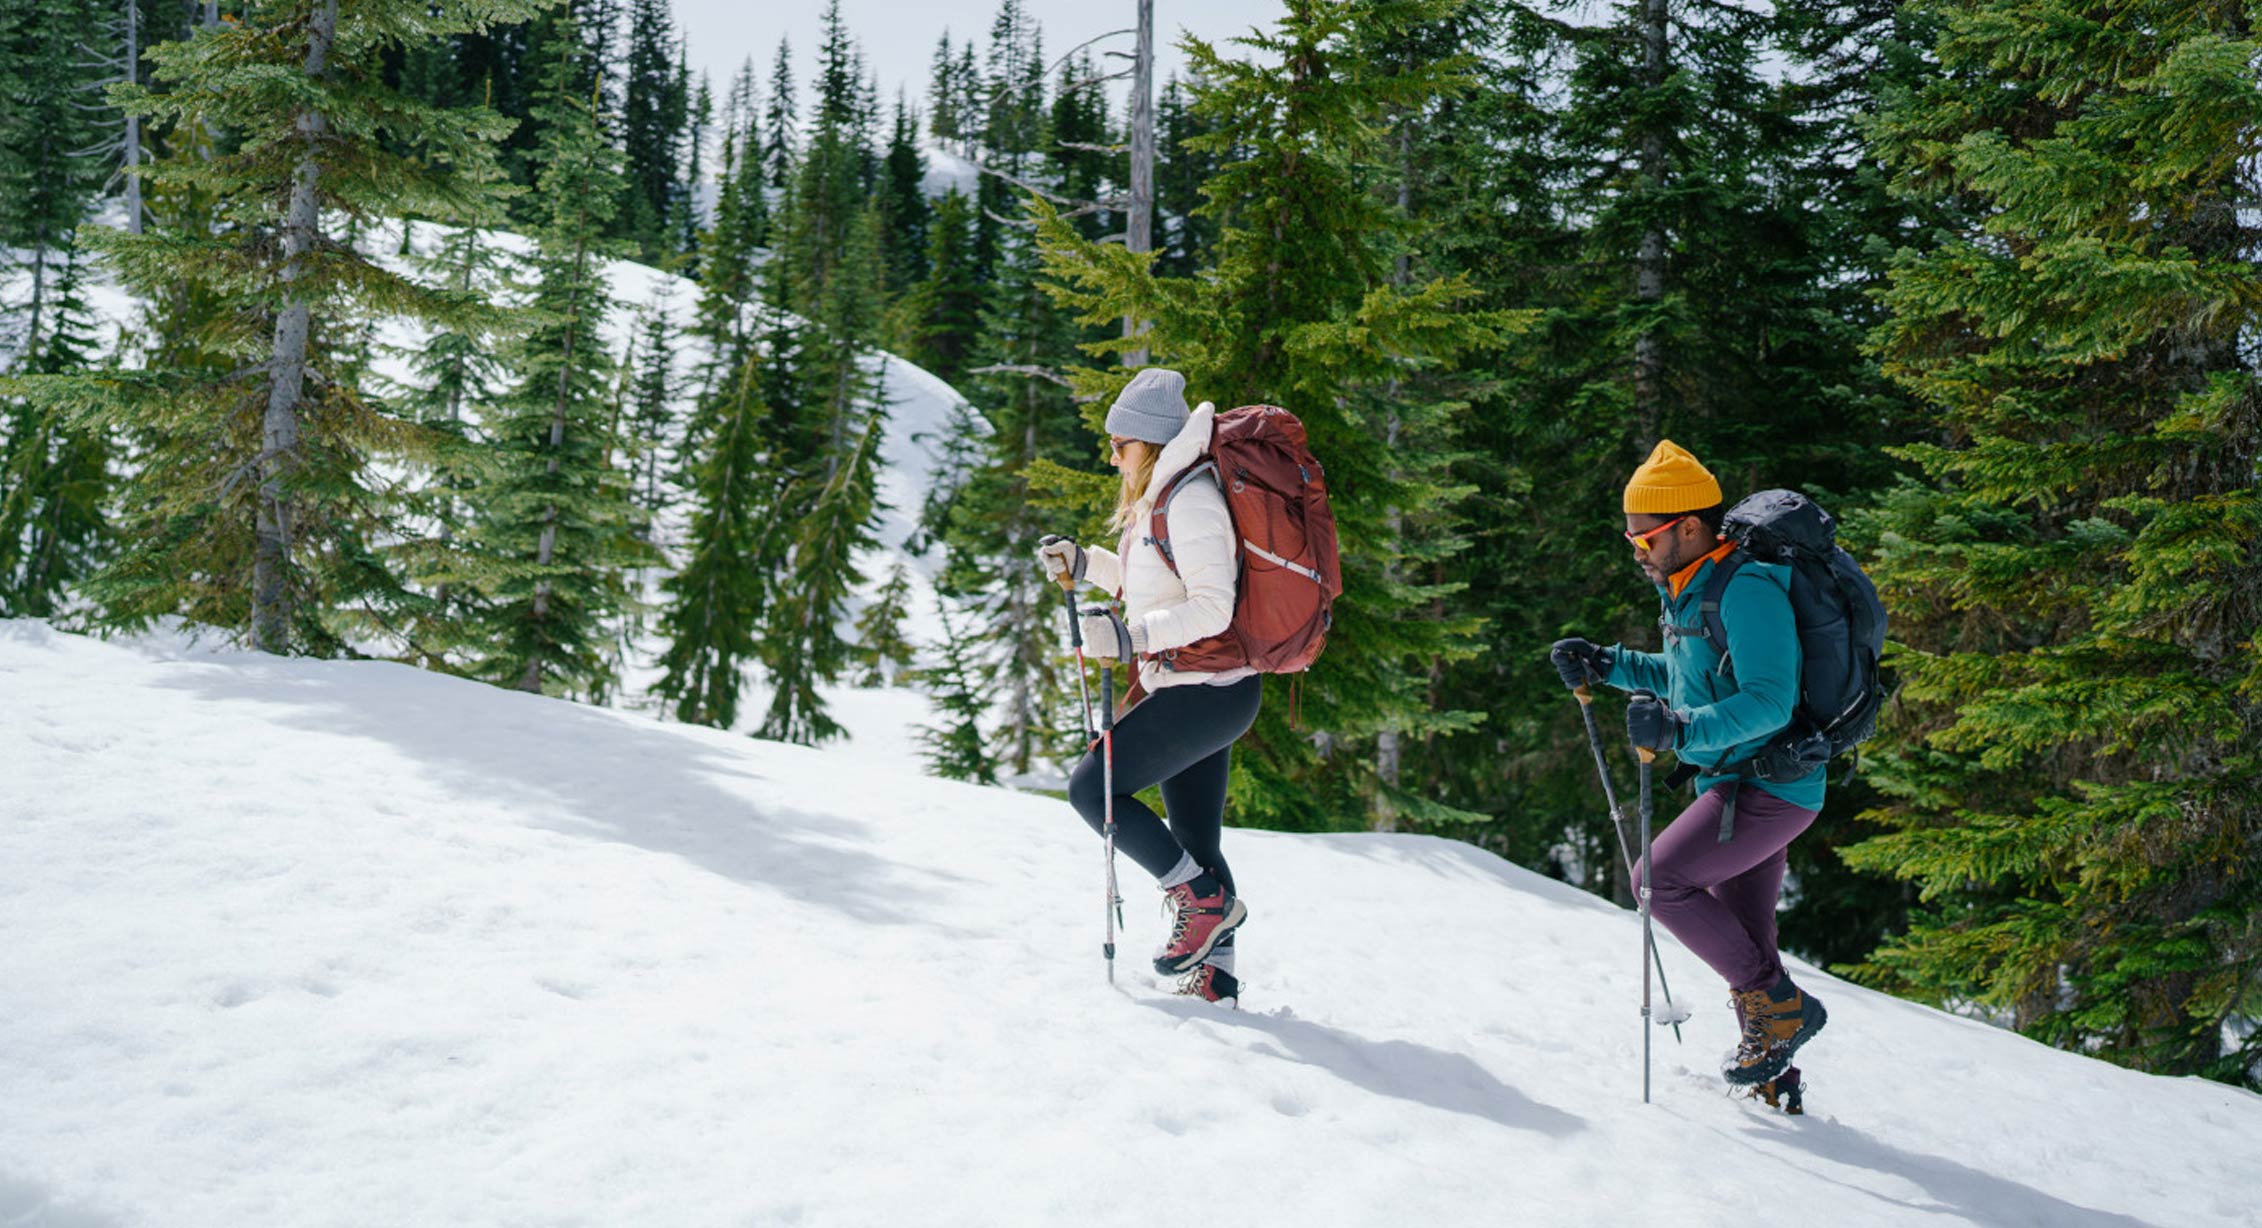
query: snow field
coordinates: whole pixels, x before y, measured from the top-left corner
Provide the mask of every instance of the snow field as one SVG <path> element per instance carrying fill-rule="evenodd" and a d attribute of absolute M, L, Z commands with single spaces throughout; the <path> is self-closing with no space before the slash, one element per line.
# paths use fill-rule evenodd
<path fill-rule="evenodd" d="M 817 752 L 522 695 L 387 664 L 296 661 L 83 639 L 19 621 L 0 630 L 0 1147 L 0 1224 L 52 1226 L 1142 1224 L 1179 1214 L 1257 1224 L 1742 1224 L 1781 1213 L 1815 1224 L 2251 1225 L 2262 1176 L 2262 1098 L 2205 1082 L 2140 1076 L 1797 969 L 1833 1016 L 1806 1054 L 1811 1116 L 1789 1120 L 1723 1097 L 1713 1067 L 1734 1029 L 1716 978 L 1668 941 L 1665 965 L 1692 1018 L 1685 1047 L 1658 1030 L 1656 1104 L 1639 1104 L 1638 934 L 1631 916 L 1467 846 L 1424 837 L 1231 834 L 1226 845 L 1253 911 L 1240 946 L 1249 1008 L 1237 1013 L 1171 997 L 1143 967 L 1162 930 L 1145 876 L 1123 863 L 1128 928 L 1112 989 L 1099 966 L 1100 844 L 1059 801 L 926 779 L 856 749 Z"/>

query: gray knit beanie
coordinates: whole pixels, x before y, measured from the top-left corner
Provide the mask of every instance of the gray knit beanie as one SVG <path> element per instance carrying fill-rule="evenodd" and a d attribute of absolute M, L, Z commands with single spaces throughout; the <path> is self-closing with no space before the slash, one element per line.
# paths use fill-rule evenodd
<path fill-rule="evenodd" d="M 1189 419 L 1190 413 L 1184 395 L 1185 377 L 1176 371 L 1150 367 L 1135 374 L 1114 402 L 1106 417 L 1105 426 L 1110 435 L 1142 440 L 1157 445 L 1166 445 L 1176 438 Z"/>

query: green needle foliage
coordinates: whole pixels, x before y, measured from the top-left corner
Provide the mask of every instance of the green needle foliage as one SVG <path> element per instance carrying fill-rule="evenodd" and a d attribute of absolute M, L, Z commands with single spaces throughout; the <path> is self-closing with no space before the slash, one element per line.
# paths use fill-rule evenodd
<path fill-rule="evenodd" d="M 1294 0 L 1276 30 L 1246 39 L 1252 58 L 1231 60 L 1197 39 L 1186 44 L 1195 72 L 1208 86 L 1192 105 L 1214 128 L 1190 143 L 1231 157 L 1208 183 L 1206 211 L 1222 221 L 1213 265 L 1194 277 L 1157 276 L 1143 257 L 1086 239 L 1045 208 L 1040 233 L 1056 294 L 1094 327 L 1130 314 L 1153 325 L 1141 339 L 1156 363 L 1185 371 L 1192 394 L 1226 407 L 1257 402 L 1286 406 L 1301 417 L 1327 476 L 1341 541 L 1345 588 L 1327 652 L 1311 673 L 1301 708 L 1316 736 L 1289 728 L 1286 679 L 1274 679 L 1265 713 L 1237 761 L 1236 816 L 1282 827 L 1321 829 L 1365 826 L 1385 804 L 1371 748 L 1386 729 L 1415 737 L 1468 727 L 1469 712 L 1429 708 L 1424 692 L 1430 664 L 1474 652 L 1468 620 L 1431 617 L 1432 604 L 1455 589 L 1398 571 L 1413 543 L 1394 509 L 1425 508 L 1423 561 L 1443 561 L 1454 552 L 1447 526 L 1466 491 L 1442 469 L 1410 469 L 1393 449 L 1385 390 L 1395 381 L 1501 345 L 1521 321 L 1505 313 L 1465 310 L 1474 290 L 1451 276 L 1394 284 L 1388 239 L 1403 223 L 1378 192 L 1374 162 L 1387 112 L 1464 88 L 1463 66 L 1451 61 L 1383 70 L 1353 35 L 1354 13 L 1369 32 L 1430 20 L 1458 6 L 1444 1 L 1353 6 Z M 1094 429 L 1129 372 L 1117 367 L 1074 372 Z M 1428 449 L 1447 454 L 1461 406 L 1443 402 L 1420 409 Z M 1082 347 L 1112 355 L 1133 344 L 1117 338 Z M 1040 470 L 1059 489 L 1077 489 L 1073 475 Z"/>
<path fill-rule="evenodd" d="M 569 16 L 550 25 L 542 45 L 547 64 L 534 110 L 543 134 L 534 156 L 537 201 L 545 217 L 532 263 L 531 327 L 511 354 L 518 385 L 489 407 L 484 427 L 492 443 L 497 474 L 481 494 L 480 541 L 487 652 L 480 671 L 498 683 L 541 693 L 603 696 L 614 680 L 615 623 L 630 600 L 623 571 L 653 557 L 637 538 L 627 474 L 613 462 L 622 452 L 612 396 L 616 366 L 598 335 L 611 303 L 599 263 L 619 195 L 618 153 L 604 140 L 592 102 L 580 95 L 576 83 L 584 50 Z"/>
<path fill-rule="evenodd" d="M 1925 902 L 1918 922 L 1859 969 L 1870 981 L 1935 1000 L 1976 1003 L 2037 1038 L 2148 1070 L 2256 1082 L 2262 1040 L 2227 1041 L 2227 1025 L 2262 1016 L 2262 659 L 2255 638 L 2262 621 L 2262 490 L 2256 486 L 2262 407 L 2253 341 L 2262 311 L 2250 224 L 2262 149 L 2261 47 L 2244 12 L 2175 0 L 2109 6 L 1984 0 L 1919 6 L 1939 23 L 1936 73 L 1884 110 L 1875 134 L 1903 192 L 1952 204 L 1965 219 L 1930 252 L 1903 252 L 1883 299 L 1892 313 L 1873 338 L 1891 373 L 1938 415 L 1931 437 L 1900 450 L 1928 479 L 1895 490 L 1873 517 L 1904 686 L 1875 778 L 1885 798 L 1867 817 L 1886 831 L 1847 852 L 1852 863 L 1917 883 Z"/>
<path fill-rule="evenodd" d="M 379 554 L 399 516 L 395 492 L 374 461 L 418 462 L 431 449 L 431 435 L 350 382 L 352 351 L 368 321 L 407 318 L 445 326 L 475 306 L 464 297 L 386 270 L 343 237 L 382 218 L 412 216 L 475 224 L 495 216 L 482 171 L 510 124 L 480 109 L 441 109 L 409 99 L 383 84 L 382 60 L 399 47 L 524 17 L 536 6 L 524 0 L 475 0 L 437 10 L 420 0 L 269 0 L 147 52 L 158 88 L 118 85 L 112 96 L 156 127 L 223 134 L 214 144 L 178 141 L 144 172 L 157 193 L 208 204 L 211 227 L 161 228 L 142 235 L 95 231 L 92 241 L 127 287 L 148 300 L 197 308 L 169 322 L 175 338 L 192 338 L 196 360 L 93 375 L 57 375 L 30 382 L 32 401 L 65 408 L 89 428 L 124 432 L 135 444 L 133 474 L 120 498 L 121 552 L 86 588 L 112 622 L 133 623 L 169 613 L 239 632 L 268 652 L 333 653 L 392 628 L 413 597 Z"/>

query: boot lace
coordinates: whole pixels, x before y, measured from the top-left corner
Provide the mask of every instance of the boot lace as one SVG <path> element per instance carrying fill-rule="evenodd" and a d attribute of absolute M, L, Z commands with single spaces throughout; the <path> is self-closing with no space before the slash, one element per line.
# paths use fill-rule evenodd
<path fill-rule="evenodd" d="M 1769 1047 L 1767 1013 L 1771 1000 L 1765 990 L 1733 994 L 1731 1001 L 1737 1012 L 1742 1025 L 1737 1054 L 1739 1060 L 1748 1063 L 1765 1054 Z"/>

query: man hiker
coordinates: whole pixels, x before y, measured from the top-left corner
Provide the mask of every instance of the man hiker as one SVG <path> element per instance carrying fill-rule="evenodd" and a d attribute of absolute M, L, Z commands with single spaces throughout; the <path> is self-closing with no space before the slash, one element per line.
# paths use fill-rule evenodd
<path fill-rule="evenodd" d="M 1652 653 L 1570 637 L 1553 644 L 1551 655 L 1565 684 L 1573 689 L 1600 681 L 1634 694 L 1627 712 L 1628 737 L 1638 747 L 1673 754 L 1696 773 L 1697 798 L 1660 834 L 1635 880 L 1650 883 L 1652 916 L 1728 982 L 1741 1026 L 1741 1040 L 1722 1071 L 1732 1085 L 1758 1086 L 1783 1075 L 1797 1049 L 1822 1028 L 1827 1017 L 1821 1003 L 1791 982 L 1780 961 L 1775 916 L 1789 843 L 1811 825 L 1824 799 L 1826 765 L 1786 784 L 1759 779 L 1747 762 L 1789 724 L 1799 697 L 1801 654 L 1786 565 L 1742 558 L 1717 600 L 1727 652 L 1717 651 L 1703 631 L 1708 578 L 1738 547 L 1720 536 L 1726 507 L 1716 478 L 1690 452 L 1663 440 L 1634 474 L 1624 490 L 1625 533 L 1639 567 L 1661 595 L 1664 652 Z"/>

